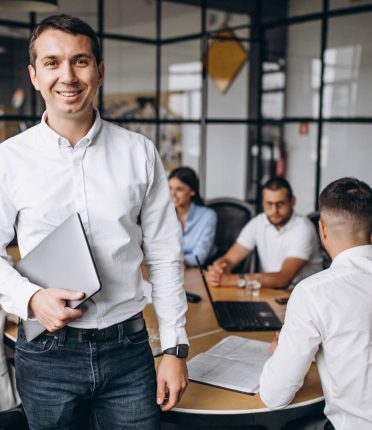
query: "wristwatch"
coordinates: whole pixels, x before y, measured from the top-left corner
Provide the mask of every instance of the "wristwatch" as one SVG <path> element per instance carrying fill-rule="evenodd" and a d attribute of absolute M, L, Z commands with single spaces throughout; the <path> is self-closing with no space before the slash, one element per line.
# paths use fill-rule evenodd
<path fill-rule="evenodd" d="M 245 287 L 247 283 L 245 278 L 243 274 L 240 274 L 238 280 L 237 278 L 236 284 L 239 288 L 243 288 Z"/>
<path fill-rule="evenodd" d="M 163 351 L 163 354 L 173 355 L 177 357 L 178 358 L 185 358 L 188 356 L 189 346 L 186 344 L 179 344 L 174 347 L 170 348 L 169 348 Z"/>

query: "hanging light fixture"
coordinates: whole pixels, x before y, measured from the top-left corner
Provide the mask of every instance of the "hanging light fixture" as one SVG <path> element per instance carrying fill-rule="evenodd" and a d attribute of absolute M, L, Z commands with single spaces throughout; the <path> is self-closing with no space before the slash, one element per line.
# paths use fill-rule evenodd
<path fill-rule="evenodd" d="M 0 10 L 11 10 L 21 12 L 47 12 L 47 13 L 55 11 L 58 9 L 58 0 L 0 0 Z"/>

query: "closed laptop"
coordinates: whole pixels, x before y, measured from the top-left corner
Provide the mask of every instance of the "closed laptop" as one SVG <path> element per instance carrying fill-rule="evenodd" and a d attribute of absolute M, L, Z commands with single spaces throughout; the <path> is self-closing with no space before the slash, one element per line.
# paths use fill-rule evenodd
<path fill-rule="evenodd" d="M 58 288 L 84 292 L 85 296 L 83 300 L 67 302 L 67 306 L 75 308 L 97 293 L 101 288 L 101 283 L 79 214 L 75 213 L 58 227 L 21 260 L 17 264 L 15 268 L 20 274 L 28 279 L 33 283 L 43 288 Z M 22 322 L 27 340 L 31 340 L 44 332 L 45 328 L 36 320 L 26 320 Z"/>

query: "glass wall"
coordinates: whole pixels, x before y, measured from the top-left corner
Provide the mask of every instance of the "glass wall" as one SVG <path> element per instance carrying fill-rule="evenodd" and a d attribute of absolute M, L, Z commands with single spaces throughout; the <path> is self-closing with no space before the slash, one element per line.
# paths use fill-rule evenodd
<path fill-rule="evenodd" d="M 298 197 L 298 210 L 305 214 L 316 207 L 316 194 L 325 183 L 335 177 L 353 173 L 370 181 L 368 172 L 369 128 L 372 124 L 371 89 L 369 78 L 372 73 L 372 49 L 369 42 L 372 30 L 372 1 L 330 0 L 328 10 L 323 9 L 328 3 L 321 0 L 264 0 L 256 10 L 253 2 L 241 2 L 239 8 L 231 2 L 206 1 L 207 8 L 169 0 L 59 0 L 58 13 L 71 13 L 85 20 L 98 32 L 106 65 L 106 78 L 96 103 L 104 118 L 144 134 L 153 140 L 158 148 L 167 171 L 182 163 L 194 167 L 200 174 L 204 197 L 232 196 L 251 200 L 260 199 L 259 184 L 274 174 L 286 175 L 292 183 Z M 0 142 L 39 121 L 45 105 L 38 94 L 32 90 L 28 75 L 28 38 L 33 22 L 40 22 L 47 14 L 18 13 L 8 8 L 3 12 L 0 27 Z"/>
<path fill-rule="evenodd" d="M 372 88 L 370 84 L 370 80 L 372 69 L 372 49 L 370 41 L 372 36 L 372 11 L 368 13 L 330 18 L 329 24 L 327 48 L 325 54 L 325 62 L 326 66 L 324 80 L 325 84 L 324 101 L 324 117 L 349 117 L 372 116 Z"/>

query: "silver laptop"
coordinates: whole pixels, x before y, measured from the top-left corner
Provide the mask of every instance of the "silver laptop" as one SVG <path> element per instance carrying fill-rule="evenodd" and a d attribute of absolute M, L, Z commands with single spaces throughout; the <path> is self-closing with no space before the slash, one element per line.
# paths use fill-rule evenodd
<path fill-rule="evenodd" d="M 21 260 L 16 264 L 15 268 L 20 274 L 28 279 L 33 283 L 44 288 L 59 288 L 85 292 L 84 300 L 66 302 L 66 305 L 72 308 L 76 308 L 95 294 L 101 289 L 101 283 L 98 274 L 79 214 L 76 213 L 72 215 L 41 242 Z M 23 326 L 26 338 L 29 341 L 43 333 L 46 329 L 37 321 L 23 320 Z"/>

